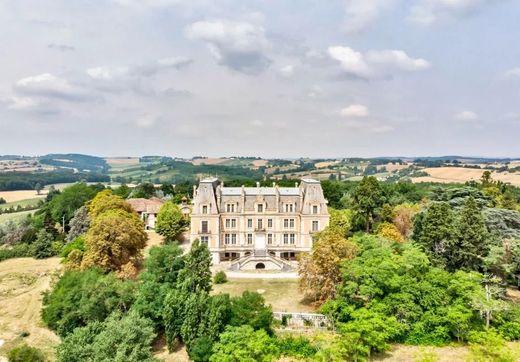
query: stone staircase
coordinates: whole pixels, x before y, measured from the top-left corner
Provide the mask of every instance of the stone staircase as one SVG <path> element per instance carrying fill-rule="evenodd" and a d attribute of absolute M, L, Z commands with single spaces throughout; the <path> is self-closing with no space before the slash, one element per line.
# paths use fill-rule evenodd
<path fill-rule="evenodd" d="M 255 270 L 255 266 L 260 263 L 262 263 L 265 265 L 269 265 L 270 267 L 264 270 L 273 270 L 280 271 L 289 272 L 294 270 L 293 266 L 288 262 L 280 257 L 274 256 L 268 253 L 267 250 L 254 250 L 251 254 L 240 258 L 236 260 L 231 263 L 228 269 L 231 271 L 250 270 Z"/>

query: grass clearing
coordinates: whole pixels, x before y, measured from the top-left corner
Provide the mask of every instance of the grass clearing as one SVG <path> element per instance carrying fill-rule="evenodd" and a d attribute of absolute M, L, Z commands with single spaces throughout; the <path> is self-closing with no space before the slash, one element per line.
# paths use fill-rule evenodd
<path fill-rule="evenodd" d="M 230 279 L 226 283 L 213 286 L 213 293 L 227 293 L 233 296 L 239 296 L 246 290 L 259 292 L 265 299 L 267 304 L 271 304 L 274 311 L 285 312 L 315 312 L 315 308 L 304 301 L 304 295 L 299 291 L 298 284 L 298 280 L 294 279 Z"/>
<path fill-rule="evenodd" d="M 13 213 L 9 213 L 1 214 L 0 217 L 0 225 L 7 223 L 11 221 L 16 222 L 18 222 L 24 219 L 29 215 L 32 214 L 38 210 L 31 210 L 29 211 L 25 211 Z"/>

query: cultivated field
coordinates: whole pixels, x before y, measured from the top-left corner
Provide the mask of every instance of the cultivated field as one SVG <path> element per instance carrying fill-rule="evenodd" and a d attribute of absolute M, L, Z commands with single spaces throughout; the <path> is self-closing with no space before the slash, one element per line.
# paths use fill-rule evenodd
<path fill-rule="evenodd" d="M 200 164 L 213 165 L 220 164 L 225 162 L 229 160 L 225 158 L 201 158 L 199 159 L 193 159 L 192 162 L 193 165 L 202 165 Z"/>
<path fill-rule="evenodd" d="M 0 197 L 5 199 L 7 203 L 15 202 L 28 199 L 40 198 L 44 198 L 47 192 L 46 190 L 42 190 L 40 195 L 38 195 L 36 191 L 32 190 L 19 190 L 15 191 L 0 191 Z"/>
<path fill-rule="evenodd" d="M 452 183 L 462 183 L 473 180 L 479 180 L 485 170 L 459 167 L 440 167 L 436 168 L 426 168 L 422 171 L 428 172 L 429 176 L 412 178 L 412 182 L 429 182 Z M 502 173 L 492 172 L 492 179 L 502 181 L 516 186 L 520 186 L 520 173 Z"/>
<path fill-rule="evenodd" d="M 105 158 L 105 161 L 111 166 L 121 166 L 138 165 L 139 163 L 139 158 Z"/>

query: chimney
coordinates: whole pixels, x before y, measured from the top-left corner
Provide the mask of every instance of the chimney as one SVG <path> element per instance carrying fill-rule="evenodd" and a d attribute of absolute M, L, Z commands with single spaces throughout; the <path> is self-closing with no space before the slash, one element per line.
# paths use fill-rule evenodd
<path fill-rule="evenodd" d="M 193 198 L 197 197 L 196 196 L 196 189 L 197 191 L 196 185 L 193 185 Z"/>

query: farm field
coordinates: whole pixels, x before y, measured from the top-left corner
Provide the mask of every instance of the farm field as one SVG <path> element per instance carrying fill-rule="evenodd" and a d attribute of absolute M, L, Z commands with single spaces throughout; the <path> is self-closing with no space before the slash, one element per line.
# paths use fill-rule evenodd
<path fill-rule="evenodd" d="M 11 203 L 16 202 L 23 200 L 38 198 L 44 198 L 47 192 L 46 190 L 42 190 L 40 195 L 39 196 L 35 190 L 18 190 L 16 191 L 0 191 L 0 197 L 5 199 L 7 203 Z"/>
<path fill-rule="evenodd" d="M 429 182 L 452 183 L 461 183 L 473 180 L 479 180 L 485 170 L 481 169 L 475 169 L 459 167 L 439 167 L 435 168 L 426 168 L 422 170 L 430 175 L 428 176 L 412 178 L 412 182 Z M 492 179 L 512 184 L 516 186 L 520 186 L 520 173 L 502 173 L 492 172 Z"/>
<path fill-rule="evenodd" d="M 23 207 L 30 206 L 37 206 L 40 201 L 43 200 L 43 197 L 35 197 L 37 198 L 32 198 L 20 200 L 19 201 L 9 202 L 5 204 L 0 204 L 0 210 L 4 209 L 8 209 L 12 207 L 15 208 L 19 206 Z"/>
<path fill-rule="evenodd" d="M 14 213 L 10 213 L 0 214 L 0 225 L 7 223 L 11 221 L 16 222 L 22 220 L 29 215 L 35 212 L 37 210 L 30 210 L 28 211 L 23 211 Z"/>

